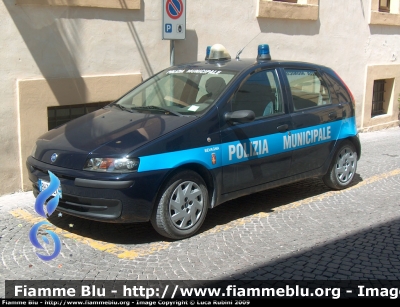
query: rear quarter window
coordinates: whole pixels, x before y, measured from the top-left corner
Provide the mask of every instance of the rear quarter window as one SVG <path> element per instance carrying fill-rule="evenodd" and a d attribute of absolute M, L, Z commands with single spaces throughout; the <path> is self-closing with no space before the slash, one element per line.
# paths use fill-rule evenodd
<path fill-rule="evenodd" d="M 351 102 L 352 100 L 344 85 L 342 85 L 340 80 L 336 77 L 334 72 L 332 71 L 328 71 L 326 72 L 325 72 L 324 76 L 331 84 L 339 100 L 339 103 L 347 102 Z"/>

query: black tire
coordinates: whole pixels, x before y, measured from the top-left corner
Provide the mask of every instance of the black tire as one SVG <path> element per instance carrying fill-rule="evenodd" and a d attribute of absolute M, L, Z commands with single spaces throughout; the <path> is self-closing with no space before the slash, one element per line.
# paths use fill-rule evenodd
<path fill-rule="evenodd" d="M 328 171 L 322 178 L 324 183 L 329 187 L 336 190 L 340 190 L 345 188 L 349 186 L 354 178 L 356 173 L 357 165 L 357 153 L 354 145 L 349 140 L 345 140 L 340 146 L 335 153 L 332 161 Z"/>
<path fill-rule="evenodd" d="M 201 176 L 192 171 L 185 170 L 176 174 L 168 180 L 161 193 L 157 206 L 154 210 L 151 220 L 151 224 L 158 233 L 168 238 L 175 239 L 181 239 L 192 236 L 199 230 L 203 223 L 209 206 L 208 191 L 205 183 Z"/>

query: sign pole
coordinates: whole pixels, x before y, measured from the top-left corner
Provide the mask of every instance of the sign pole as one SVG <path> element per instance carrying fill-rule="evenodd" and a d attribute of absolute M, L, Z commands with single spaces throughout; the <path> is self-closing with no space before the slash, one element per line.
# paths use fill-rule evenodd
<path fill-rule="evenodd" d="M 174 40 L 170 40 L 170 66 L 174 66 L 175 65 L 174 62 L 174 57 L 175 59 L 174 52 L 175 54 L 174 50 L 175 52 L 174 48 L 175 50 L 174 46 L 175 48 L 174 44 Z"/>

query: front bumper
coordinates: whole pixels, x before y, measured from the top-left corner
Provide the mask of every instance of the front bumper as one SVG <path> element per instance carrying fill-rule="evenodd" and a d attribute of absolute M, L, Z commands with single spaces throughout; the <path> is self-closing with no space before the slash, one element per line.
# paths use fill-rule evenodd
<path fill-rule="evenodd" d="M 37 160 L 30 156 L 26 162 L 35 197 L 39 194 L 38 179 L 49 181 L 48 171 L 51 171 L 60 181 L 62 192 L 62 196 L 56 210 L 72 215 L 92 220 L 120 223 L 142 222 L 149 221 L 158 192 L 163 180 L 167 174 L 168 170 L 162 170 L 149 172 L 122 174 L 101 173 L 86 171 L 81 171 L 63 168 L 44 163 Z"/>

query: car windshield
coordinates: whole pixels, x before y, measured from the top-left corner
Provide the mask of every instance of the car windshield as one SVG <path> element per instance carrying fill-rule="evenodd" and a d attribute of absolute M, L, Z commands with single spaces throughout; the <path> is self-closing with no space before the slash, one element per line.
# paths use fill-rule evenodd
<path fill-rule="evenodd" d="M 205 112 L 213 103 L 225 89 L 234 76 L 235 72 L 222 70 L 200 69 L 171 69 L 164 71 L 151 78 L 124 96 L 115 103 L 121 110 L 135 111 L 145 113 L 159 113 L 171 115 L 192 115 L 197 116 Z"/>

